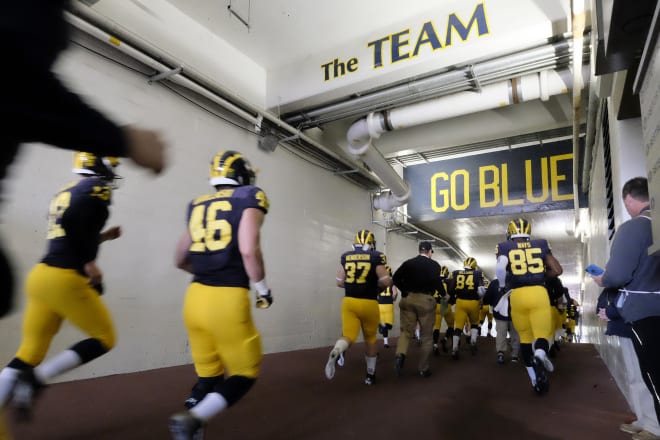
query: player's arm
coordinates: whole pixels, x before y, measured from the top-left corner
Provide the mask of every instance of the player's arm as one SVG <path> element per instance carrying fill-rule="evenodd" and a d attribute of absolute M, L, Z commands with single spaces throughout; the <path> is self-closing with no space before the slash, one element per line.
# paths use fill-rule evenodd
<path fill-rule="evenodd" d="M 378 277 L 378 286 L 384 289 L 388 287 L 392 284 L 392 278 L 389 273 L 387 269 L 386 265 L 382 264 L 376 266 L 376 273 Z"/>
<path fill-rule="evenodd" d="M 336 278 L 336 285 L 343 288 L 345 285 L 345 279 L 346 275 L 344 267 L 340 265 Z"/>
<path fill-rule="evenodd" d="M 265 211 L 258 208 L 248 208 L 243 211 L 238 230 L 238 239 L 239 249 L 247 275 L 253 283 L 257 292 L 256 307 L 262 309 L 269 308 L 273 301 L 273 297 L 265 279 L 266 274 L 260 242 L 260 230 L 265 217 Z"/>
<path fill-rule="evenodd" d="M 398 297 L 399 293 L 399 289 L 393 284 L 391 285 L 392 297 L 393 301 L 396 301 Z"/>
<path fill-rule="evenodd" d="M 179 239 L 176 249 L 175 254 L 175 263 L 176 267 L 190 273 L 193 273 L 192 267 L 188 258 L 189 254 L 189 250 L 192 244 L 192 239 L 190 233 L 187 228 L 182 234 Z"/>
<path fill-rule="evenodd" d="M 265 278 L 265 270 L 260 243 L 260 229 L 266 216 L 262 210 L 255 208 L 249 208 L 244 210 L 239 224 L 238 235 L 239 250 L 242 257 L 245 269 L 249 277 L 253 282 L 257 282 Z"/>
<path fill-rule="evenodd" d="M 554 278 L 560 276 L 563 272 L 563 268 L 555 257 L 551 254 L 546 254 L 544 261 L 546 268 L 546 278 Z"/>
<path fill-rule="evenodd" d="M 122 232 L 120 227 L 118 226 L 114 226 L 107 229 L 99 234 L 99 243 L 103 243 L 104 241 L 108 241 L 116 239 L 120 237 Z"/>
<path fill-rule="evenodd" d="M 496 265 L 496 276 L 498 280 L 506 280 L 506 269 L 509 262 L 508 257 L 505 255 L 498 255 Z"/>
<path fill-rule="evenodd" d="M 449 297 L 445 284 L 442 279 L 438 276 L 436 280 L 435 281 L 435 289 L 437 293 L 438 298 L 441 298 L 447 300 L 449 299 Z"/>

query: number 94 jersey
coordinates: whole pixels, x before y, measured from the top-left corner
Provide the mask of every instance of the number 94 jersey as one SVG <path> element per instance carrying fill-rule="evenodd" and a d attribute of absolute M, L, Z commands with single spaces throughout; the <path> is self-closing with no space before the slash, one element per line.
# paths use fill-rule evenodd
<path fill-rule="evenodd" d="M 496 253 L 498 257 L 502 255 L 508 258 L 506 282 L 507 287 L 512 288 L 535 285 L 544 285 L 545 281 L 545 256 L 551 254 L 551 249 L 547 241 L 543 239 L 533 239 L 535 240 L 517 242 L 512 240 L 497 244 Z"/>
<path fill-rule="evenodd" d="M 188 254 L 194 275 L 193 281 L 212 286 L 224 286 L 249 288 L 249 278 L 244 267 L 238 244 L 238 234 L 239 224 L 244 210 L 251 208 L 257 208 L 267 214 L 269 207 L 269 202 L 264 192 L 256 186 L 247 185 L 243 186 L 224 188 L 213 194 L 201 196 L 192 201 L 188 207 L 187 222 L 192 241 Z"/>

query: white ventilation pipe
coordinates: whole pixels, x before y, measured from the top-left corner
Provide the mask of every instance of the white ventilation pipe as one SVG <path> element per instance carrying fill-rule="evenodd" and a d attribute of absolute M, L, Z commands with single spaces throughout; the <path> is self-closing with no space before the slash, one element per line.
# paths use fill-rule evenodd
<path fill-rule="evenodd" d="M 519 77 L 485 86 L 478 92 L 462 92 L 437 98 L 387 111 L 372 113 L 352 124 L 347 133 L 348 149 L 350 153 L 361 158 L 365 163 L 383 182 L 391 190 L 374 198 L 373 208 L 390 211 L 407 203 L 411 195 L 409 186 L 389 164 L 385 158 L 373 146 L 372 141 L 388 131 L 411 127 L 454 117 L 538 99 L 548 100 L 550 96 L 567 93 L 571 86 L 571 78 L 569 70 L 557 71 L 551 70 Z"/>
<path fill-rule="evenodd" d="M 580 220 L 579 215 L 579 191 L 578 187 L 579 141 L 582 97 L 581 93 L 584 83 L 583 79 L 582 64 L 583 36 L 586 18 L 584 0 L 571 0 L 571 18 L 573 38 L 573 44 L 572 48 L 573 52 L 573 83 L 572 92 L 573 114 L 573 134 L 572 138 L 573 142 L 573 186 L 575 223 L 577 232 Z"/>

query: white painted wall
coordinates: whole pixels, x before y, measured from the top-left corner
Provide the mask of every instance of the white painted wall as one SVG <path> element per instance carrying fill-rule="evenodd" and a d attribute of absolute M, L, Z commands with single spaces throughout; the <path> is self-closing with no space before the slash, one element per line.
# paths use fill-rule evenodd
<path fill-rule="evenodd" d="M 59 62 L 58 71 L 86 97 L 123 123 L 135 123 L 160 130 L 169 144 L 171 166 L 162 176 L 154 178 L 126 161 L 119 171 L 125 178 L 115 195 L 109 225 L 120 225 L 125 229 L 123 238 L 103 245 L 99 259 L 106 281 L 105 301 L 110 309 L 118 331 L 118 345 L 112 352 L 62 378 L 67 380 L 150 369 L 190 363 L 189 352 L 180 311 L 189 276 L 173 266 L 173 255 L 176 241 L 183 230 L 186 204 L 192 197 L 212 191 L 207 182 L 208 164 L 215 151 L 229 147 L 241 150 L 260 171 L 256 182 L 270 197 L 271 209 L 263 228 L 263 244 L 269 282 L 275 297 L 274 307 L 265 311 L 254 310 L 255 321 L 262 334 L 265 352 L 275 352 L 329 345 L 340 335 L 340 303 L 344 292 L 334 285 L 340 254 L 350 248 L 356 230 L 369 227 L 375 232 L 379 245 L 401 249 L 400 254 L 392 250 L 394 267 L 417 252 L 415 240 L 391 237 L 386 245 L 385 230 L 371 223 L 370 198 L 366 191 L 279 148 L 272 154 L 263 153 L 256 148 L 256 137 L 213 116 L 157 85 L 149 86 L 145 79 L 80 49 L 73 49 Z M 40 259 L 45 248 L 46 213 L 49 201 L 58 188 L 75 178 L 70 171 L 72 152 L 32 145 L 23 148 L 6 181 L 4 196 L 2 236 L 13 258 L 19 287 L 32 266 Z M 0 362 L 10 361 L 20 341 L 20 324 L 23 302 L 21 297 L 13 314 L 0 322 Z M 66 325 L 53 341 L 50 354 L 68 347 L 83 337 L 78 331 Z"/>
<path fill-rule="evenodd" d="M 621 190 L 626 181 L 636 176 L 647 176 L 646 163 L 646 156 L 643 146 L 641 119 L 636 118 L 619 121 L 611 115 L 616 115 L 616 111 L 611 107 L 611 101 L 608 100 L 610 119 L 610 139 L 612 159 L 612 169 L 615 215 L 615 223 L 617 227 L 623 222 L 627 221 L 630 217 L 625 209 L 621 196 Z"/>
<path fill-rule="evenodd" d="M 616 112 L 608 101 L 610 118 L 609 122 L 615 221 L 616 227 L 630 218 L 622 204 L 621 191 L 626 181 L 633 177 L 646 175 L 646 159 L 642 148 L 641 135 L 641 124 L 639 118 L 620 121 L 616 120 Z M 602 137 L 598 137 L 595 147 L 595 155 L 592 167 L 589 207 L 590 211 L 590 231 L 585 264 L 594 263 L 604 267 L 609 258 L 610 246 L 607 228 L 607 213 L 605 193 L 605 176 Z M 604 336 L 606 325 L 595 316 L 597 299 L 602 289 L 586 275 L 585 280 L 585 292 L 583 304 L 583 320 L 584 342 L 594 343 L 616 382 L 620 387 L 626 383 L 626 371 L 618 338 Z"/>

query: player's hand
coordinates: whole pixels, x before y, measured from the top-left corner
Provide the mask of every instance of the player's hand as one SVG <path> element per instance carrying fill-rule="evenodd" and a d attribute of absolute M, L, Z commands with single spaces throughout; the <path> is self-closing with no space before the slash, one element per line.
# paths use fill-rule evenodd
<path fill-rule="evenodd" d="M 114 226 L 107 229 L 103 232 L 101 234 L 101 238 L 100 242 L 112 240 L 116 239 L 120 237 L 122 232 L 120 227 L 118 226 Z"/>
<path fill-rule="evenodd" d="M 477 291 L 478 295 L 480 299 L 484 297 L 486 292 L 486 288 L 483 286 L 478 286 Z"/>
<path fill-rule="evenodd" d="M 102 282 L 94 285 L 91 286 L 97 291 L 97 292 L 99 295 L 103 295 L 104 291 L 104 285 Z"/>
<path fill-rule="evenodd" d="M 84 270 L 86 274 L 89 278 L 89 285 L 94 286 L 101 284 L 103 279 L 103 274 L 94 261 L 90 261 L 84 265 Z"/>
<path fill-rule="evenodd" d="M 166 167 L 165 150 L 165 145 L 158 133 L 154 131 L 133 127 L 126 127 L 125 131 L 128 142 L 128 157 L 134 161 L 138 165 L 150 169 L 158 174 Z"/>
<path fill-rule="evenodd" d="M 264 295 L 257 293 L 255 306 L 259 309 L 266 309 L 270 307 L 272 305 L 273 301 L 273 297 L 271 293 L 271 290 L 269 288 L 266 295 Z"/>

